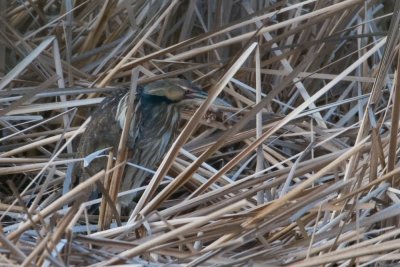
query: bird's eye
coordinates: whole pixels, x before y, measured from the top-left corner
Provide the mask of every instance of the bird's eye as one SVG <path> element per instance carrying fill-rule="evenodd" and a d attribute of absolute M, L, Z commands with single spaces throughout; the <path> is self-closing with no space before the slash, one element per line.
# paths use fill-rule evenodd
<path fill-rule="evenodd" d="M 189 88 L 185 86 L 180 85 L 179 87 L 185 91 L 185 92 L 190 90 L 189 89 Z"/>

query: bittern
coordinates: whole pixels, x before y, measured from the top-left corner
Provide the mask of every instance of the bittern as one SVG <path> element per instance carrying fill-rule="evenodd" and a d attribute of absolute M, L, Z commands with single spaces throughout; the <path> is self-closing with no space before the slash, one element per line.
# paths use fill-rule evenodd
<path fill-rule="evenodd" d="M 171 145 L 177 132 L 180 118 L 180 108 L 191 106 L 206 98 L 207 94 L 188 81 L 174 78 L 155 81 L 138 88 L 133 107 L 134 112 L 128 133 L 127 147 L 131 155 L 128 161 L 148 169 L 154 169 Z M 128 102 L 128 93 L 105 98 L 98 109 L 93 112 L 91 120 L 81 138 L 78 148 L 78 153 L 83 157 L 105 148 L 111 147 L 116 153 L 124 124 Z M 142 185 L 148 174 L 145 170 L 129 166 L 123 174 L 120 192 L 136 188 Z M 94 159 L 87 167 L 81 166 L 80 181 L 88 178 L 106 167 L 107 159 L 103 157 Z M 119 202 L 124 209 L 132 206 L 135 195 L 131 194 L 120 198 Z M 98 196 L 97 188 L 93 187 L 91 194 L 92 199 Z"/>

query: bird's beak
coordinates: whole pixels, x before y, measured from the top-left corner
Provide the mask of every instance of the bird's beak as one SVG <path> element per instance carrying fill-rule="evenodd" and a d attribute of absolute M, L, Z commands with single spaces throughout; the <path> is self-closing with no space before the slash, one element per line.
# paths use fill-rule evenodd
<path fill-rule="evenodd" d="M 208 96 L 209 95 L 205 92 L 198 89 L 189 89 L 185 95 L 186 101 L 191 103 L 192 104 L 197 105 L 201 105 Z M 216 98 L 213 103 L 211 107 L 213 109 L 218 109 L 217 106 L 230 107 L 232 106 L 227 102 L 220 98 Z"/>
<path fill-rule="evenodd" d="M 205 100 L 208 96 L 209 95 L 205 92 L 200 90 L 194 89 L 190 89 L 186 92 L 185 97 L 185 98 L 189 99 L 198 100 Z"/>

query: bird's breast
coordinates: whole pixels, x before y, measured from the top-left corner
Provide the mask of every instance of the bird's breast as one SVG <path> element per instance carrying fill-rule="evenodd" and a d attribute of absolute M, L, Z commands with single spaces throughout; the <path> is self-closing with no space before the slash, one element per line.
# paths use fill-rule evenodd
<path fill-rule="evenodd" d="M 173 105 L 161 105 L 161 106 L 144 109 L 142 112 L 142 117 L 140 121 L 139 132 L 138 139 L 142 140 L 147 143 L 151 143 L 153 141 L 162 144 L 171 142 L 175 135 L 177 130 L 180 117 L 180 112 L 178 108 Z"/>

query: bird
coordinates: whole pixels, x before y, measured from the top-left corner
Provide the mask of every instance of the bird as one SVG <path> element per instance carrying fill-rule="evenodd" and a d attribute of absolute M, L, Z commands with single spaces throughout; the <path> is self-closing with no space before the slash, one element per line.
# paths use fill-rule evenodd
<path fill-rule="evenodd" d="M 138 86 L 134 101 L 133 114 L 128 133 L 127 146 L 130 156 L 127 161 L 148 169 L 155 169 L 172 144 L 178 132 L 181 109 L 187 107 L 192 107 L 207 98 L 207 93 L 188 80 L 177 78 L 168 78 L 151 82 L 143 86 Z M 129 92 L 123 92 L 105 98 L 97 109 L 92 113 L 90 121 L 80 139 L 77 150 L 79 157 L 85 157 L 103 149 L 110 148 L 116 153 L 124 124 L 128 107 Z M 149 173 L 142 169 L 130 166 L 126 166 L 119 191 L 124 191 L 140 187 L 145 180 Z M 107 163 L 107 157 L 94 158 L 86 167 L 82 163 L 77 172 L 79 183 L 105 168 Z M 133 207 L 136 194 L 130 194 L 119 198 L 120 207 L 125 210 Z M 99 197 L 99 191 L 94 185 L 90 190 L 90 200 Z"/>

